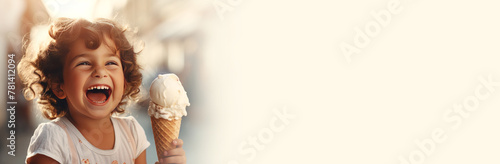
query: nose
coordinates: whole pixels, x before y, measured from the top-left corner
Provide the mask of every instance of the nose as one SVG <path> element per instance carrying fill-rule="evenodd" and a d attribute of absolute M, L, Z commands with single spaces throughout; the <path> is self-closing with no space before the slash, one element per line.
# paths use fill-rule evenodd
<path fill-rule="evenodd" d="M 108 77 L 108 74 L 105 68 L 101 67 L 96 67 L 93 73 L 93 77 L 100 78 Z"/>

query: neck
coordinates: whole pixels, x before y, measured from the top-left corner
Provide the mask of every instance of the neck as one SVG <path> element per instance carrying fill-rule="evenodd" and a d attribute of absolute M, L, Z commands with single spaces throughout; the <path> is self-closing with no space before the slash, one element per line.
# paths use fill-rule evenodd
<path fill-rule="evenodd" d="M 89 143 L 98 148 L 105 150 L 109 150 L 114 148 L 115 141 L 115 137 L 113 125 L 111 121 L 111 114 L 108 115 L 110 116 L 99 119 L 90 118 L 83 115 L 77 115 L 80 113 L 73 113 L 69 112 L 67 115 L 68 120 L 72 123 Z"/>
<path fill-rule="evenodd" d="M 107 117 L 100 119 L 93 119 L 93 118 L 74 116 L 76 115 L 68 111 L 67 116 L 68 120 L 80 131 L 82 131 L 89 130 L 89 131 L 97 129 L 97 130 L 106 131 L 110 130 L 110 127 L 112 130 L 113 126 L 111 120 L 111 114 Z"/>

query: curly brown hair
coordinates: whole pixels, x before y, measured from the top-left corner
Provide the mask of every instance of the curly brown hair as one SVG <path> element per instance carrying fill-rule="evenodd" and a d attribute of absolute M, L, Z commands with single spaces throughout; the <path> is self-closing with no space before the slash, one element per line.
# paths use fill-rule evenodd
<path fill-rule="evenodd" d="M 85 46 L 90 49 L 96 49 L 102 44 L 104 35 L 109 36 L 116 46 L 116 51 L 119 51 L 125 80 L 125 90 L 120 103 L 111 113 L 124 113 L 123 105 L 127 104 L 127 99 L 133 101 L 139 99 L 140 87 L 142 80 L 141 68 L 137 63 L 137 58 L 138 52 L 135 51 L 133 46 L 127 37 L 127 32 L 130 32 L 127 28 L 109 19 L 99 18 L 92 21 L 80 18 L 76 19 L 70 18 L 57 18 L 50 26 L 48 31 L 50 36 L 46 44 L 40 44 L 34 43 L 26 44 L 25 53 L 19 64 L 18 69 L 19 75 L 25 86 L 24 91 L 24 95 L 27 100 L 32 100 L 39 96 L 38 103 L 43 116 L 51 120 L 65 115 L 68 111 L 68 105 L 66 99 L 59 99 L 54 93 L 52 89 L 52 84 L 60 84 L 64 83 L 63 76 L 63 65 L 65 57 L 70 50 L 69 48 L 77 39 L 81 38 L 85 40 Z"/>

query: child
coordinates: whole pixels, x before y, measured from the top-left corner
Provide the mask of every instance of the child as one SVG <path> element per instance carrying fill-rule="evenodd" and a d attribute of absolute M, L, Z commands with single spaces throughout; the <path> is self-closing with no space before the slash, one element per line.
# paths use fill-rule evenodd
<path fill-rule="evenodd" d="M 118 164 L 146 163 L 146 149 L 150 144 L 147 140 L 144 130 L 132 116 L 126 117 L 113 117 L 113 113 L 124 113 L 123 105 L 129 100 L 137 100 L 142 79 L 139 66 L 136 61 L 137 54 L 125 35 L 126 29 L 113 21 L 106 19 L 97 19 L 93 21 L 82 19 L 59 18 L 49 27 L 50 43 L 40 46 L 40 51 L 32 51 L 33 45 L 29 46 L 18 67 L 21 78 L 26 86 L 24 94 L 27 99 L 31 100 L 39 96 L 38 104 L 44 116 L 52 121 L 38 126 L 31 139 L 27 154 L 26 163 L 79 163 Z M 160 163 L 185 163 L 186 159 L 182 145 L 183 141 L 179 139 L 172 142 L 177 148 L 164 152 L 164 158 L 160 159 Z"/>

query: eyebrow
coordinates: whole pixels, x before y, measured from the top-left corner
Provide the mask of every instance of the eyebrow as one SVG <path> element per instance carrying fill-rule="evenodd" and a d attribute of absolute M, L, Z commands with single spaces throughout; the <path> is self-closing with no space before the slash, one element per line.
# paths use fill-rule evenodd
<path fill-rule="evenodd" d="M 85 57 L 90 55 L 91 54 L 84 53 L 82 54 L 80 54 L 71 59 L 70 63 L 73 63 L 76 59 Z M 120 57 L 116 54 L 110 53 L 105 55 L 107 56 L 105 57 L 114 57 L 112 56 L 117 57 L 119 58 Z"/>

